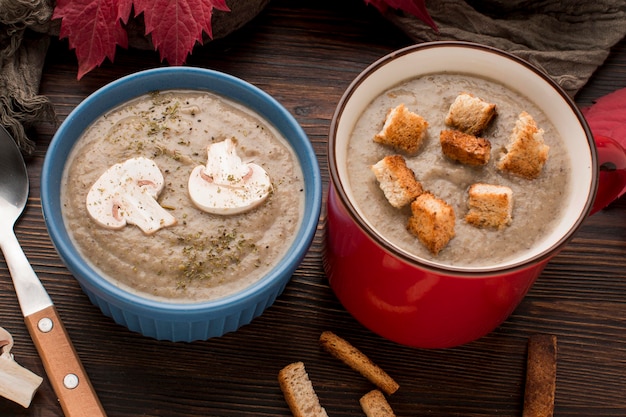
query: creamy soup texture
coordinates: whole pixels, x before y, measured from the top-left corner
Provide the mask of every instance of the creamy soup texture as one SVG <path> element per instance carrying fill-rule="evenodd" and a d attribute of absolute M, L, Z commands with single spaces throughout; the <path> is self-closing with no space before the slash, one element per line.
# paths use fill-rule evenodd
<path fill-rule="evenodd" d="M 165 91 L 140 97 L 108 113 L 96 121 L 77 142 L 66 166 L 62 187 L 63 215 L 72 238 L 85 257 L 116 285 L 151 297 L 179 302 L 199 301 L 220 298 L 248 287 L 270 269 L 291 244 L 301 222 L 304 202 L 304 181 L 296 156 L 276 130 L 255 113 L 221 97 L 207 93 L 184 91 Z M 111 230 L 96 224 L 87 212 L 85 201 L 88 191 L 101 174 L 114 164 L 139 156 L 153 160 L 163 172 L 165 186 L 157 201 L 176 218 L 176 224 L 148 236 L 133 224 L 118 230 Z M 196 208 L 188 195 L 187 184 L 191 171 L 197 166 L 207 163 L 207 145 L 227 139 L 235 141 L 238 154 L 244 162 L 253 162 L 263 167 L 272 179 L 272 193 L 260 206 L 244 213 L 233 215 L 210 214 Z"/>
<path fill-rule="evenodd" d="M 505 262 L 528 249 L 549 232 L 561 212 L 569 186 L 571 166 L 567 150 L 556 129 L 536 105 L 523 95 L 492 81 L 463 74 L 442 73 L 427 75 L 405 82 L 387 91 L 372 102 L 357 122 L 348 144 L 348 166 L 349 180 L 357 207 L 374 227 L 394 245 L 406 252 L 432 261 L 449 265 L 479 267 Z M 437 256 L 432 255 L 406 227 L 411 208 L 396 209 L 387 202 L 369 167 L 387 155 L 399 152 L 375 142 L 371 139 L 382 128 L 388 110 L 402 103 L 410 110 L 421 115 L 429 124 L 427 137 L 418 154 L 406 157 L 407 165 L 413 170 L 425 189 L 444 200 L 454 208 L 456 217 L 455 230 L 456 235 Z M 451 161 L 442 154 L 439 139 L 440 130 L 449 129 L 443 122 L 452 102 L 463 91 L 497 105 L 497 115 L 487 130 L 480 135 L 492 143 L 491 159 L 486 166 L 472 167 Z M 549 158 L 539 178 L 532 180 L 516 177 L 497 170 L 495 164 L 508 142 L 516 120 L 522 111 L 527 111 L 544 131 L 544 141 L 550 148 Z M 464 218 L 468 210 L 467 192 L 470 185 L 478 182 L 509 186 L 513 190 L 514 205 L 511 225 L 502 229 L 478 228 L 466 223 Z"/>

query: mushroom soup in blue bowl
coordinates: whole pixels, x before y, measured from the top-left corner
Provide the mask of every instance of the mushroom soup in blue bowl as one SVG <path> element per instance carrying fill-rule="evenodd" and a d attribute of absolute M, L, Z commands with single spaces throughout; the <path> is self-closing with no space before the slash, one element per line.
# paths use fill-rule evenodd
<path fill-rule="evenodd" d="M 321 177 L 317 160 L 309 139 L 292 115 L 270 95 L 241 79 L 212 70 L 187 67 L 167 67 L 139 72 L 109 83 L 86 98 L 65 119 L 52 140 L 44 162 L 41 189 L 42 207 L 46 225 L 59 255 L 91 301 L 116 322 L 147 337 L 173 341 L 207 340 L 238 329 L 263 313 L 276 300 L 308 251 L 317 228 L 321 203 Z"/>

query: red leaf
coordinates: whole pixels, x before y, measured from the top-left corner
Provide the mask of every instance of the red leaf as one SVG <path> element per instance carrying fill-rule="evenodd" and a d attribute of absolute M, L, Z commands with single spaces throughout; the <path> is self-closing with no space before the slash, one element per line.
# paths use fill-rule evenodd
<path fill-rule="evenodd" d="M 130 16 L 133 5 L 133 0 L 117 0 L 118 4 L 118 15 L 121 21 L 125 24 L 127 23 Z"/>
<path fill-rule="evenodd" d="M 68 38 L 70 48 L 75 50 L 79 65 L 78 79 L 102 63 L 106 57 L 113 62 L 117 45 L 127 47 L 128 40 L 126 32 L 120 22 L 119 7 L 118 0 L 57 0 L 54 12 L 53 19 L 62 19 L 60 34 L 60 38 Z"/>
<path fill-rule="evenodd" d="M 201 44 L 204 31 L 212 38 L 212 30 L 211 21 L 213 8 L 225 11 L 230 11 L 224 0 L 134 0 L 136 15 L 143 13 L 146 31 L 146 35 L 150 34 L 154 46 L 160 53 L 161 60 L 166 60 L 173 65 L 182 65 L 197 42 Z"/>
<path fill-rule="evenodd" d="M 622 153 L 626 146 L 626 87 L 599 98 L 594 105 L 581 109 L 597 142 L 601 162 L 610 161 L 614 169 L 605 170 L 601 169 L 599 173 L 600 177 L 599 186 L 593 212 L 601 209 L 608 205 L 616 196 L 621 197 L 626 191 L 624 186 L 626 171 L 626 161 Z M 612 139 L 623 148 L 621 150 L 609 141 L 603 140 L 602 136 Z"/>
<path fill-rule="evenodd" d="M 230 11 L 224 0 L 57 0 L 52 19 L 62 19 L 60 34 L 60 38 L 68 38 L 70 48 L 75 50 L 79 66 L 78 79 L 99 65 L 107 58 L 113 62 L 117 45 L 127 48 L 128 38 L 122 23 L 127 23 L 134 5 L 135 15 L 144 14 L 146 33 L 151 35 L 154 46 L 160 53 L 161 59 L 175 65 L 181 65 L 192 50 L 196 42 L 202 42 L 203 31 L 212 37 L 212 28 L 211 21 L 213 9 Z"/>
<path fill-rule="evenodd" d="M 146 31 L 146 35 L 150 35 L 154 46 L 160 52 L 161 60 L 166 60 L 173 65 L 182 65 L 197 42 L 202 43 L 203 32 L 212 37 L 212 20 L 213 9 L 231 11 L 224 0 L 57 0 L 52 19 L 62 19 L 60 37 L 69 39 L 70 48 L 75 50 L 79 65 L 78 79 L 99 65 L 107 58 L 113 62 L 117 45 L 127 48 L 128 38 L 122 23 L 127 23 L 133 8 L 136 16 L 143 13 Z M 389 7 L 399 9 L 414 15 L 437 30 L 436 25 L 428 13 L 425 4 L 425 0 L 364 0 L 366 4 L 371 4 L 383 13 Z"/>
<path fill-rule="evenodd" d="M 433 30 L 438 31 L 437 25 L 432 19 L 426 8 L 425 0 L 365 0 L 365 4 L 370 4 L 378 9 L 382 14 L 390 7 L 406 12 L 418 18 L 430 26 Z"/>
<path fill-rule="evenodd" d="M 582 109 L 584 115 L 594 135 L 602 135 L 614 139 L 626 148 L 626 88 L 623 88 L 600 98 L 590 107 Z"/>

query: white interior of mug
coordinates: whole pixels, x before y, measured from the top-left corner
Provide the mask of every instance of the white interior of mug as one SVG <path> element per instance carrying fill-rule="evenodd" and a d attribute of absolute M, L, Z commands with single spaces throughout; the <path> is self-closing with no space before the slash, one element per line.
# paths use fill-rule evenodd
<path fill-rule="evenodd" d="M 568 147 L 572 169 L 572 176 L 564 213 L 557 225 L 547 237 L 517 257 L 488 267 L 465 267 L 459 269 L 468 270 L 492 271 L 508 268 L 548 254 L 568 238 L 587 215 L 595 189 L 595 152 L 582 117 L 571 100 L 543 74 L 529 65 L 503 52 L 472 44 L 456 43 L 430 43 L 407 48 L 383 58 L 366 69 L 351 85 L 340 103 L 331 135 L 334 142 L 334 162 L 339 182 L 349 201 L 351 208 L 365 227 L 376 233 L 376 226 L 368 221 L 356 204 L 349 182 L 346 163 L 349 138 L 359 117 L 374 99 L 392 87 L 404 81 L 426 74 L 444 72 L 460 72 L 491 79 L 526 96 L 542 110 L 558 131 Z M 447 268 L 434 262 L 418 258 L 419 262 Z M 409 258 L 417 258 L 412 254 L 403 253 Z"/>

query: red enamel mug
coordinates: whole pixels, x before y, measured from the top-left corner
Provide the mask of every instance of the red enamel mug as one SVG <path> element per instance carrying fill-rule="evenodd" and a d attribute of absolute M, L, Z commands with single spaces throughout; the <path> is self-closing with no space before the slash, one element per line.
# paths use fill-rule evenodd
<path fill-rule="evenodd" d="M 576 232 L 587 217 L 622 195 L 626 190 L 626 153 L 620 144 L 608 138 L 593 136 L 581 112 L 571 98 L 543 72 L 527 62 L 504 51 L 472 43 L 458 42 L 434 42 L 415 45 L 387 55 L 364 70 L 350 85 L 340 101 L 333 118 L 329 135 L 329 166 L 331 177 L 327 203 L 326 240 L 324 266 L 331 288 L 345 308 L 364 326 L 381 336 L 401 344 L 422 348 L 446 348 L 468 343 L 489 333 L 502 323 L 517 307 L 551 258 L 557 254 Z M 528 249 L 505 262 L 477 267 L 451 266 L 415 255 L 392 244 L 378 232 L 375 225 L 364 217 L 353 197 L 346 160 L 350 157 L 347 143 L 357 120 L 371 101 L 403 81 L 431 73 L 458 72 L 461 67 L 463 73 L 490 79 L 524 95 L 537 105 L 555 127 L 566 144 L 571 161 L 570 189 L 560 217 L 552 232 Z"/>

